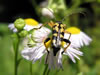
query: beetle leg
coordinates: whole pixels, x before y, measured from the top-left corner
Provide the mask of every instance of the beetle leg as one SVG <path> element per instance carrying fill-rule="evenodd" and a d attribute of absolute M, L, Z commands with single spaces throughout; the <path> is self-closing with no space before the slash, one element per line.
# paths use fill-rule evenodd
<path fill-rule="evenodd" d="M 49 53 L 48 46 L 49 44 L 50 46 L 51 40 L 52 39 L 48 38 L 44 41 L 44 44 L 48 53 Z"/>
<path fill-rule="evenodd" d="M 51 46 L 51 40 L 52 39 L 48 38 L 44 41 L 44 44 L 46 48 L 47 52 L 47 56 L 45 62 L 46 63 L 47 63 L 48 55 L 49 55 L 49 51 L 48 48 L 50 44 Z"/>
<path fill-rule="evenodd" d="M 47 21 L 44 25 L 43 23 L 39 28 L 34 28 L 33 31 L 35 29 L 36 30 L 40 29 L 47 24 L 49 23 Z"/>
<path fill-rule="evenodd" d="M 68 41 L 70 39 L 71 35 L 71 33 L 67 31 L 64 32 L 68 34 L 69 34 Z"/>
<path fill-rule="evenodd" d="M 64 51 L 62 51 L 62 54 L 65 52 L 70 45 L 72 43 L 67 39 L 63 39 L 63 43 L 64 41 L 67 45 L 68 42 L 68 44 L 64 49 Z"/>

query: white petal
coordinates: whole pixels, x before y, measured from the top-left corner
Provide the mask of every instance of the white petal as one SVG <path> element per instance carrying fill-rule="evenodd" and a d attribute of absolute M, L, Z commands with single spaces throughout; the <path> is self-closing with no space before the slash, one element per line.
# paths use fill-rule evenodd
<path fill-rule="evenodd" d="M 28 60 L 32 60 L 29 58 L 31 58 L 32 52 L 32 48 L 24 48 L 26 49 L 22 50 L 21 54 L 23 57 L 24 58 Z"/>
<path fill-rule="evenodd" d="M 28 31 L 29 31 L 34 28 L 34 26 L 26 25 L 25 25 L 24 29 Z"/>
<path fill-rule="evenodd" d="M 15 28 L 14 24 L 12 23 L 11 22 L 8 26 L 8 28 L 12 30 L 13 29 Z"/>
<path fill-rule="evenodd" d="M 80 59 L 77 55 L 72 52 L 70 52 L 73 56 L 80 60 Z"/>
<path fill-rule="evenodd" d="M 74 58 L 75 57 L 71 55 L 69 51 L 67 51 L 67 53 L 71 60 L 75 63 L 76 63 L 76 62 Z"/>
<path fill-rule="evenodd" d="M 84 53 L 74 48 L 71 47 L 70 46 L 67 50 L 72 52 L 78 55 L 82 56 L 83 54 Z"/>
<path fill-rule="evenodd" d="M 48 36 L 50 32 L 51 31 L 47 28 L 43 27 L 42 28 L 35 31 L 34 32 L 32 36 L 33 37 L 35 41 L 39 42 L 43 42 Z"/>
<path fill-rule="evenodd" d="M 45 53 L 44 50 L 45 52 L 45 46 L 44 48 L 43 44 L 39 44 L 39 45 L 34 46 L 36 47 L 30 48 L 25 48 L 21 53 L 24 58 L 28 60 L 33 60 L 34 62 L 42 57 Z"/>
<path fill-rule="evenodd" d="M 13 23 L 12 23 L 8 25 L 8 28 L 14 32 L 18 32 L 18 31 L 15 27 Z"/>
<path fill-rule="evenodd" d="M 85 45 L 89 45 L 89 44 L 92 40 L 90 37 L 83 32 L 81 32 L 81 36 L 83 37 L 82 40 L 83 38 L 83 42 Z"/>
<path fill-rule="evenodd" d="M 84 37 L 80 36 L 79 41 L 80 46 L 83 46 L 83 43 L 82 38 Z"/>
<path fill-rule="evenodd" d="M 69 56 L 74 63 L 76 62 L 74 58 L 75 56 L 77 59 L 81 59 L 76 55 L 78 55 L 82 56 L 84 54 L 82 52 L 70 46 L 69 46 L 64 54 Z"/>
<path fill-rule="evenodd" d="M 37 50 L 39 51 L 34 52 L 35 54 L 35 56 L 32 56 L 32 59 L 34 63 L 35 61 L 40 59 L 45 53 L 44 50 L 45 52 L 45 48 L 46 47 L 42 46 Z"/>
<path fill-rule="evenodd" d="M 13 32 L 17 32 L 19 31 L 15 28 L 14 27 Z"/>

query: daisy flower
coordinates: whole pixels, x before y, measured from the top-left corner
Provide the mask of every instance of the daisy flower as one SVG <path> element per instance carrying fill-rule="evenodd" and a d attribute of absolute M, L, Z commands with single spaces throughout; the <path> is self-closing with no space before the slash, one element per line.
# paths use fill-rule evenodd
<path fill-rule="evenodd" d="M 26 18 L 28 19 L 24 19 L 26 24 L 23 29 L 27 30 L 28 31 L 32 30 L 31 29 L 40 27 L 42 24 L 40 24 L 35 20 L 31 18 Z M 18 32 L 17 28 L 15 27 L 13 23 L 10 23 L 8 26 L 8 28 L 14 32 Z"/>
<path fill-rule="evenodd" d="M 71 28 L 67 28 L 66 31 L 70 32 L 72 34 L 69 40 L 71 41 L 71 45 L 77 48 L 79 48 L 85 45 L 89 45 L 89 44 L 92 40 L 90 37 L 79 29 L 75 27 L 69 27 Z M 70 35 L 65 33 L 64 38 L 65 38 L 69 39 L 67 37 Z"/>
<path fill-rule="evenodd" d="M 78 56 L 78 55 L 82 56 L 83 54 L 83 52 L 79 51 L 79 48 L 85 45 L 89 45 L 89 43 L 93 40 L 91 38 L 79 29 L 75 27 L 71 27 L 66 30 L 67 31 L 71 33 L 71 36 L 69 40 L 71 41 L 71 44 L 64 53 L 64 55 L 68 55 L 71 60 L 75 63 L 75 61 L 76 63 L 75 58 L 80 59 Z M 64 38 L 67 39 L 68 39 L 69 35 L 70 34 L 65 33 Z M 63 45 L 66 46 L 66 44 Z"/>
<path fill-rule="evenodd" d="M 42 29 L 34 30 L 32 35 L 31 36 L 33 39 L 34 37 L 34 42 L 35 42 L 33 47 L 28 47 L 24 48 L 24 51 L 23 49 L 21 53 L 24 58 L 28 60 L 33 60 L 34 63 L 35 61 L 40 59 L 46 52 L 46 49 L 44 45 L 44 41 L 48 36 L 50 32 L 50 30 L 44 27 L 40 28 Z M 36 42 L 37 42 L 37 43 L 36 44 Z"/>

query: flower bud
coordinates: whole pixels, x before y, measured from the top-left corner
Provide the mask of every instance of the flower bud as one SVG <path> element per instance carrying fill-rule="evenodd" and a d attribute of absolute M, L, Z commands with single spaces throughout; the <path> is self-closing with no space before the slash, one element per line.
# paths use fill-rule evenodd
<path fill-rule="evenodd" d="M 25 23 L 24 19 L 21 18 L 17 19 L 14 23 L 15 27 L 19 30 L 22 30 L 25 25 Z"/>
<path fill-rule="evenodd" d="M 23 31 L 19 32 L 19 36 L 22 37 L 24 37 L 29 33 L 25 30 L 21 30 Z"/>
<path fill-rule="evenodd" d="M 46 17 L 51 18 L 51 19 L 54 18 L 53 10 L 52 9 L 44 8 L 42 10 L 42 15 Z"/>

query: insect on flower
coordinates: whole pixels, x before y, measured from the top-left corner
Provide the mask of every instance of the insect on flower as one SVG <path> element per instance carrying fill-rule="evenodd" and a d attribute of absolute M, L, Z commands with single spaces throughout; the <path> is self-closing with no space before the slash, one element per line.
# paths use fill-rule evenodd
<path fill-rule="evenodd" d="M 65 48 L 64 49 L 61 53 L 63 54 L 67 49 L 70 45 L 71 43 L 69 39 L 70 39 L 71 35 L 71 33 L 65 30 L 66 26 L 66 25 L 61 22 L 64 20 L 64 19 L 61 21 L 57 21 L 55 22 L 51 21 L 43 25 L 38 28 L 34 28 L 36 29 L 40 29 L 45 25 L 47 24 L 48 25 L 52 28 L 52 36 L 45 39 L 44 43 L 44 47 L 45 46 L 48 53 L 46 61 L 48 58 L 49 53 L 48 46 L 49 48 L 48 43 L 50 45 L 53 50 L 53 56 L 56 56 L 58 52 L 61 48 Z M 70 34 L 69 35 L 68 39 L 65 39 L 64 36 L 65 32 L 66 34 Z M 66 46 L 66 48 L 64 44 L 68 44 Z"/>
<path fill-rule="evenodd" d="M 37 60 L 41 59 L 42 56 L 47 53 L 46 60 L 46 64 L 48 64 L 49 68 L 53 68 L 57 67 L 58 68 L 62 68 L 62 54 L 67 55 L 69 56 L 74 63 L 76 62 L 74 57 L 78 58 L 76 59 L 81 59 L 77 56 L 79 55 L 82 56 L 83 54 L 78 48 L 82 47 L 84 45 L 88 45 L 92 40 L 91 38 L 87 36 L 87 35 L 77 28 L 75 27 L 71 27 L 66 29 L 66 25 L 62 23 L 65 18 L 68 16 L 70 15 L 68 15 L 66 16 L 62 19 L 62 21 L 57 21 L 55 22 L 51 21 L 46 23 L 42 25 L 38 28 L 34 28 L 33 30 L 33 34 L 31 35 L 33 40 L 34 42 L 35 40 L 35 45 L 32 47 L 25 48 L 22 52 L 22 56 L 26 59 L 29 60 L 33 60 L 33 63 Z M 44 27 L 45 25 L 48 25 L 53 29 L 50 31 L 48 28 Z M 48 34 L 49 35 L 52 30 L 52 33 L 50 34 L 52 34 L 49 38 Z M 47 16 L 47 15 L 48 14 L 44 15 Z M 48 16 L 50 16 L 49 13 Z"/>
<path fill-rule="evenodd" d="M 52 29 L 52 36 L 47 38 L 46 39 L 44 42 L 44 44 L 49 55 L 48 45 L 46 44 L 50 44 L 52 49 L 53 49 L 53 54 L 55 57 L 57 53 L 61 48 L 61 47 L 65 49 L 62 51 L 62 55 L 64 53 L 71 44 L 71 41 L 69 40 L 71 36 L 71 33 L 66 30 L 65 31 L 66 25 L 62 23 L 65 19 L 67 17 L 73 14 L 73 13 L 69 15 L 67 15 L 61 20 L 63 21 L 57 21 L 55 22 L 51 21 L 47 23 L 42 25 L 41 27 L 37 28 L 34 29 L 39 29 L 45 25 L 48 24 Z M 54 16 L 53 11 L 49 10 L 51 9 L 44 8 L 42 12 L 43 15 L 48 17 L 49 16 L 50 17 L 52 13 L 53 18 Z M 65 36 L 64 35 L 65 33 L 68 34 L 69 34 L 69 35 L 68 39 L 63 37 Z M 65 48 L 64 44 L 67 44 Z M 47 12 L 49 13 L 46 13 Z"/>

